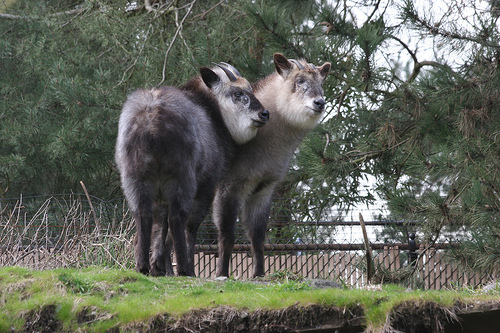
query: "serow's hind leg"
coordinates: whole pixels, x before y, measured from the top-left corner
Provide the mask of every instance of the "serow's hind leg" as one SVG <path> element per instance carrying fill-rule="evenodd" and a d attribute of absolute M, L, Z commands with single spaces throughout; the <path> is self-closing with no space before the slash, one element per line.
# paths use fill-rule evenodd
<path fill-rule="evenodd" d="M 173 268 L 172 259 L 173 241 L 171 233 L 171 231 L 169 231 L 167 237 L 165 241 L 165 250 L 166 254 L 165 259 L 165 263 L 166 275 L 169 276 L 174 276 L 174 272 Z"/>
<path fill-rule="evenodd" d="M 154 217 L 153 227 L 152 234 L 152 241 L 153 245 L 152 247 L 151 264 L 150 275 L 155 276 L 164 276 L 168 274 L 166 264 L 166 257 L 170 257 L 170 251 L 165 245 L 168 231 L 167 212 L 167 208 L 164 206 L 160 206 L 155 208 Z"/>
<path fill-rule="evenodd" d="M 134 216 L 136 227 L 136 233 L 134 241 L 135 249 L 136 270 L 143 274 L 149 274 L 150 268 L 149 259 L 149 255 L 151 242 L 151 238 L 152 222 L 153 222 L 152 215 L 147 209 L 141 209 L 140 211 L 133 214 Z"/>
<path fill-rule="evenodd" d="M 270 212 L 271 200 L 271 196 L 260 196 L 252 198 L 247 202 L 243 214 L 243 221 L 246 227 L 248 236 L 251 241 L 254 268 L 253 277 L 265 276 L 264 257 L 264 247 L 266 236 L 267 225 Z"/>
<path fill-rule="evenodd" d="M 188 268 L 187 258 L 186 231 L 186 227 L 189 209 L 193 200 L 183 200 L 177 196 L 173 201 L 169 209 L 168 225 L 172 236 L 177 266 L 177 275 L 184 276 L 189 275 Z"/>
<path fill-rule="evenodd" d="M 214 197 L 214 192 L 213 187 L 203 186 L 194 203 L 189 217 L 187 222 L 186 235 L 187 246 L 188 264 L 188 275 L 195 276 L 194 269 L 194 254 L 196 242 L 197 234 L 199 227 L 204 220 L 207 215 Z"/>
<path fill-rule="evenodd" d="M 229 277 L 229 270 L 232 252 L 234 247 L 235 239 L 235 226 L 239 209 L 239 202 L 237 197 L 224 194 L 217 193 L 213 206 L 213 218 L 218 230 L 218 246 L 219 258 L 217 264 L 217 268 L 216 275 Z"/>

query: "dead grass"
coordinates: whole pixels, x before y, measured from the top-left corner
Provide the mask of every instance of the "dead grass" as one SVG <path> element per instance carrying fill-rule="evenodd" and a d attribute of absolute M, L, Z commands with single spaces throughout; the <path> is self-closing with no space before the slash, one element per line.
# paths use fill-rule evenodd
<path fill-rule="evenodd" d="M 41 204 L 37 205 L 21 197 L 16 203 L 8 205 L 0 203 L 0 242 L 2 250 L 0 254 L 0 266 L 18 266 L 40 270 L 59 268 L 81 268 L 95 265 L 122 268 L 132 268 L 134 263 L 132 242 L 134 230 L 134 224 L 123 202 L 118 206 L 113 207 L 111 212 L 105 210 L 103 206 L 98 203 L 93 205 L 91 209 L 85 207 L 86 201 L 79 196 L 74 195 L 67 198 L 50 197 Z"/>

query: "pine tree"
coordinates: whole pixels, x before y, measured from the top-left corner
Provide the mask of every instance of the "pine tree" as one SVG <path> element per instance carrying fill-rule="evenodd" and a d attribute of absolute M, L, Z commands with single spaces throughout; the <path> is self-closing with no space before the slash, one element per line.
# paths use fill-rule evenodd
<path fill-rule="evenodd" d="M 462 242 L 463 246 L 454 252 L 456 258 L 469 267 L 497 272 L 500 267 L 499 243 L 500 223 L 499 85 L 500 51 L 497 10 L 493 3 L 450 3 L 448 8 L 441 10 L 430 3 L 422 4 L 425 8 L 416 8 L 413 1 L 404 0 L 395 2 L 365 1 L 365 7 L 351 8 L 343 2 L 311 1 L 280 1 L 275 5 L 257 1 L 249 10 L 264 44 L 269 45 L 271 50 L 281 48 L 290 57 L 303 57 L 312 62 L 328 60 L 334 64 L 330 78 L 326 81 L 325 94 L 332 102 L 328 118 L 303 142 L 288 181 L 304 196 L 303 211 L 316 207 L 316 217 L 320 217 L 324 207 L 341 204 L 348 207 L 351 203 L 370 202 L 373 192 L 363 196 L 360 191 L 361 180 L 367 173 L 377 178 L 376 191 L 387 203 L 392 219 L 423 222 L 418 229 L 419 242 L 431 245 L 439 239 Z M 433 52 L 420 52 L 428 46 Z"/>
<path fill-rule="evenodd" d="M 78 192 L 82 190 L 79 183 L 83 181 L 91 194 L 108 198 L 121 195 L 113 157 L 119 113 L 127 94 L 136 88 L 163 85 L 181 85 L 191 76 L 196 75 L 200 66 L 210 66 L 213 61 L 233 62 L 234 54 L 246 53 L 253 38 L 246 31 L 246 16 L 239 6 L 217 1 L 77 1 L 56 2 L 45 0 L 27 2 L 17 1 L 8 9 L 8 13 L 0 14 L 0 71 L 1 75 L 0 152 L 0 180 L 2 195 L 15 197 L 19 195 Z"/>
<path fill-rule="evenodd" d="M 396 90 L 393 98 L 385 100 L 379 111 L 388 116 L 387 127 L 380 127 L 378 143 L 393 140 L 399 146 L 391 150 L 385 149 L 383 156 L 377 163 L 384 176 L 379 188 L 386 196 L 393 214 L 425 222 L 422 232 L 424 242 L 432 243 L 441 238 L 462 242 L 463 246 L 453 253 L 466 267 L 498 274 L 500 267 L 499 243 L 500 227 L 500 143 L 497 136 L 500 131 L 500 102 L 499 87 L 500 34 L 496 26 L 497 18 L 493 15 L 474 16 L 470 22 L 476 23 L 467 29 L 463 23 L 456 23 L 451 15 L 439 23 L 417 11 L 410 2 L 406 2 L 403 13 L 407 19 L 408 26 L 419 30 L 430 29 L 436 40 L 442 42 L 445 49 L 464 50 L 456 56 L 464 60 L 462 64 L 453 68 L 445 62 L 440 62 L 413 82 L 409 81 Z M 468 9 L 457 7 L 456 11 Z"/>

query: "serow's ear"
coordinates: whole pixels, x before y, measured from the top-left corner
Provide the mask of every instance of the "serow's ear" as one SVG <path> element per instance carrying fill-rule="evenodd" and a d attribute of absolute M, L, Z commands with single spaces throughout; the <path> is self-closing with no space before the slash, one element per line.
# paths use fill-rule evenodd
<path fill-rule="evenodd" d="M 331 63 L 327 62 L 322 65 L 322 66 L 318 68 L 319 72 L 323 79 L 325 79 L 329 72 L 331 68 Z"/>
<path fill-rule="evenodd" d="M 201 67 L 200 69 L 200 73 L 203 81 L 209 89 L 211 89 L 216 85 L 220 83 L 221 81 L 218 75 L 213 71 L 209 68 L 205 67 Z"/>
<path fill-rule="evenodd" d="M 285 78 L 288 76 L 293 68 L 293 65 L 283 54 L 279 53 L 275 53 L 273 56 L 275 67 L 278 74 Z"/>

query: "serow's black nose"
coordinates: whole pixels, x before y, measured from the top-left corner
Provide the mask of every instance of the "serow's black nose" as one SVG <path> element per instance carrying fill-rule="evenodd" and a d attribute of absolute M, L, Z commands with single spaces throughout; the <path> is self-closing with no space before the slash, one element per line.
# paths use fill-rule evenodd
<path fill-rule="evenodd" d="M 315 107 L 319 110 L 323 110 L 325 106 L 325 102 L 324 99 L 316 99 L 314 102 Z"/>
<path fill-rule="evenodd" d="M 259 117 L 262 121 L 266 122 L 269 121 L 270 115 L 268 110 L 265 110 L 259 113 Z"/>

